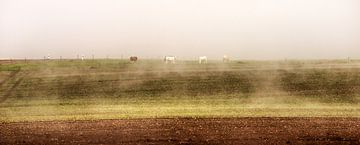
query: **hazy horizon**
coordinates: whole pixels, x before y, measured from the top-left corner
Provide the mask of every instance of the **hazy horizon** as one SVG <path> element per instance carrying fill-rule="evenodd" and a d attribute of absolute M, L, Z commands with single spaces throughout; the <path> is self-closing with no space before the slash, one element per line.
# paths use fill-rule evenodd
<path fill-rule="evenodd" d="M 29 58 L 40 59 L 49 54 L 53 58 L 75 58 L 79 55 L 84 55 L 89 59 L 93 54 L 97 58 L 114 58 L 127 57 L 131 55 L 148 58 L 160 58 L 165 55 L 173 55 L 183 58 L 189 59 L 204 55 L 212 59 L 220 59 L 225 54 L 237 59 L 327 59 L 360 58 L 360 1 L 356 0 L 228 0 L 221 1 L 209 0 L 184 0 L 180 1 L 170 0 L 134 0 L 128 1 L 118 0 L 65 0 L 61 1 L 47 0 L 0 0 L 0 59 L 15 58 Z"/>

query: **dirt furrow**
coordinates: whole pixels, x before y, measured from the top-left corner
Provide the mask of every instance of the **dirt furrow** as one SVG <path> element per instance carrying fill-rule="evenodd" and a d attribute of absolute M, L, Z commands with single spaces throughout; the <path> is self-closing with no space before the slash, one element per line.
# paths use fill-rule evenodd
<path fill-rule="evenodd" d="M 6 123 L 0 124 L 0 144 L 360 144 L 360 118 L 271 118 L 255 117 L 253 118 L 184 118 L 150 119 L 108 120 L 86 121 L 64 121 L 36 122 Z"/>

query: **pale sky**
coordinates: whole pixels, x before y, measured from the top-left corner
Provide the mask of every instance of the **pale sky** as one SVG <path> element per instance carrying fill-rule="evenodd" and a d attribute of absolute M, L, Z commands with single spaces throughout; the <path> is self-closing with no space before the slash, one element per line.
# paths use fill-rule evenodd
<path fill-rule="evenodd" d="M 54 58 L 75 58 L 77 54 L 83 54 L 89 57 L 93 54 L 99 58 L 108 55 L 115 58 L 126 57 L 130 55 L 136 55 L 140 57 L 160 57 L 166 55 L 173 55 L 184 58 L 193 58 L 204 55 L 214 59 L 219 59 L 225 54 L 237 59 L 282 59 L 286 58 L 305 59 L 344 58 L 349 57 L 360 58 L 360 0 L 355 0 L 0 0 L 0 58 L 40 58 L 49 54 Z"/>

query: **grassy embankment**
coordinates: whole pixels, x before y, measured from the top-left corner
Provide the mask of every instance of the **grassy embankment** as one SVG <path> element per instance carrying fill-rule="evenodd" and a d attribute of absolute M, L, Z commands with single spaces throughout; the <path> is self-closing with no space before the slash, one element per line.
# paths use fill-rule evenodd
<path fill-rule="evenodd" d="M 347 63 L 341 60 L 307 61 L 236 61 L 226 64 L 216 61 L 211 61 L 207 64 L 200 65 L 195 61 L 183 61 L 173 65 L 168 65 L 156 60 L 143 60 L 133 64 L 123 60 L 93 60 L 83 61 L 69 60 L 57 61 L 36 61 L 9 63 L 0 64 L 0 121 L 68 120 L 97 119 L 137 118 L 160 117 L 245 117 L 268 116 L 307 116 L 360 117 L 360 109 L 360 62 Z"/>

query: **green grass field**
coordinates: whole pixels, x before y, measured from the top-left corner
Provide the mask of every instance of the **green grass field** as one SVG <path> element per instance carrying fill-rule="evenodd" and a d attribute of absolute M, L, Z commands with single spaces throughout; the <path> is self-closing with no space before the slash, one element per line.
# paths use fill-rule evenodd
<path fill-rule="evenodd" d="M 135 64 L 125 60 L 89 60 L 85 61 L 73 60 L 60 60 L 42 61 L 36 61 L 4 63 L 0 63 L 0 122 L 34 121 L 45 120 L 85 120 L 131 118 L 178 117 L 261 117 L 265 116 L 274 117 L 360 117 L 360 61 L 354 61 L 350 63 L 344 60 L 311 60 L 271 61 L 234 61 L 225 64 L 220 61 L 211 61 L 207 64 L 200 65 L 195 61 L 180 61 L 175 64 L 165 64 L 160 60 L 141 60 Z"/>

